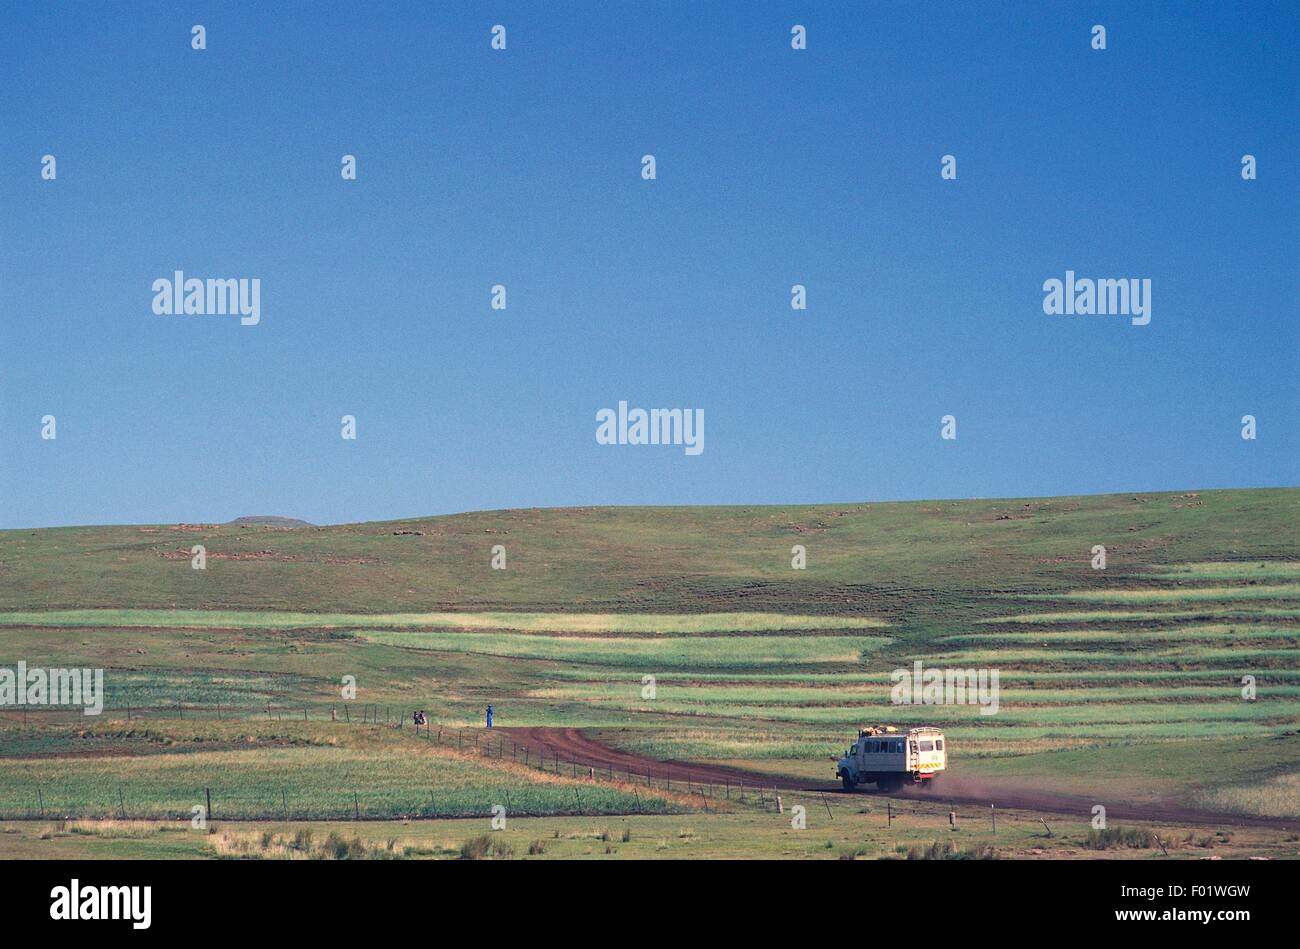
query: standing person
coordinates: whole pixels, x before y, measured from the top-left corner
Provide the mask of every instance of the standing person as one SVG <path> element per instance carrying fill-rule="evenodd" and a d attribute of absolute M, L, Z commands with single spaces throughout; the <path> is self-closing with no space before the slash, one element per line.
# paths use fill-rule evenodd
<path fill-rule="evenodd" d="M 492 729 L 494 716 L 493 706 L 489 703 L 486 710 L 486 725 L 487 729 Z"/>

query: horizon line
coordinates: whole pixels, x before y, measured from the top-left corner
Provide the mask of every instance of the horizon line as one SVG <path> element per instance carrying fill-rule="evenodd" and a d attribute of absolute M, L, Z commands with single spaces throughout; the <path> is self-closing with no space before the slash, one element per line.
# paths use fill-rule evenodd
<path fill-rule="evenodd" d="M 713 508 L 737 508 L 834 507 L 844 505 L 897 505 L 939 503 L 967 503 L 985 501 L 1038 501 L 1072 499 L 1096 499 L 1129 495 L 1196 495 L 1235 492 L 1287 491 L 1300 489 L 1300 485 L 1274 485 L 1270 486 L 1201 488 L 1174 488 L 1151 490 L 1108 491 L 1088 494 L 1036 495 L 1004 495 L 969 497 L 938 497 L 884 500 L 854 500 L 770 503 L 662 504 L 581 504 L 488 508 L 365 520 L 316 523 L 289 515 L 242 515 L 223 521 L 194 520 L 189 521 L 123 522 L 68 524 L 39 527 L 23 526 L 0 528 L 0 532 L 67 530 L 122 527 L 161 527 L 181 525 L 210 525 L 214 527 L 240 526 L 237 521 L 249 519 L 276 519 L 300 522 L 299 527 L 329 528 L 373 524 L 391 524 L 415 521 L 528 511 L 631 510 L 693 510 Z"/>

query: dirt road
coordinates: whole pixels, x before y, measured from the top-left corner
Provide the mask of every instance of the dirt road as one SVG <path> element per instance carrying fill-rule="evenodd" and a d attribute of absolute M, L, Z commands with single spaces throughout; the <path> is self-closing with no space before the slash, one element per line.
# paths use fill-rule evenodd
<path fill-rule="evenodd" d="M 861 794 L 867 797 L 925 800 L 986 808 L 993 804 L 1000 810 L 1021 810 L 1063 815 L 1090 821 L 1094 804 L 1103 803 L 1109 820 L 1139 820 L 1178 824 L 1234 826 L 1264 826 L 1300 830 L 1300 821 L 1277 818 L 1254 817 L 1203 810 L 1172 801 L 1134 802 L 1106 801 L 1054 791 L 1044 787 L 1026 787 L 1004 780 L 981 778 L 945 773 L 932 790 L 909 787 L 887 796 L 873 791 L 844 792 L 838 782 L 803 780 L 789 776 L 729 767 L 653 759 L 609 747 L 575 728 L 497 728 L 521 746 L 601 771 L 626 772 L 687 784 L 742 785 L 753 788 Z"/>

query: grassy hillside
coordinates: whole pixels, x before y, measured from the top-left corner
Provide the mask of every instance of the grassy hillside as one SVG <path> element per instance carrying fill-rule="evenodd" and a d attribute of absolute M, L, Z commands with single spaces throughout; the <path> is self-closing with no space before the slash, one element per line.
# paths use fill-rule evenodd
<path fill-rule="evenodd" d="M 1162 794 L 1255 813 L 1300 815 L 1300 488 L 1052 499 L 805 507 L 512 511 L 328 528 L 215 525 L 86 528 L 0 532 L 0 664 L 104 667 L 112 734 L 67 717 L 0 715 L 0 811 L 30 810 L 36 784 L 70 808 L 111 806 L 113 788 L 153 814 L 167 813 L 211 780 L 248 790 L 250 817 L 264 797 L 305 801 L 312 816 L 332 816 L 338 788 L 373 770 L 392 775 L 393 785 L 374 794 L 382 814 L 485 806 L 500 776 L 446 767 L 447 797 L 427 786 L 425 765 L 384 744 L 327 739 L 343 676 L 356 676 L 359 702 L 427 709 L 434 721 L 474 726 L 492 701 L 500 724 L 586 727 L 613 744 L 663 758 L 725 761 L 825 779 L 856 726 L 868 721 L 939 724 L 949 733 L 955 768 L 997 775 L 1013 761 L 1030 780 L 1050 779 L 1081 793 L 1137 793 L 1120 776 L 1170 762 Z M 990 716 L 971 706 L 897 706 L 890 704 L 890 672 L 919 660 L 930 667 L 995 669 L 1001 676 L 1000 708 Z M 267 704 L 311 711 L 311 722 L 277 723 L 292 745 L 203 733 L 175 721 L 181 714 L 256 718 Z M 127 705 L 170 738 L 162 743 L 141 738 L 120 724 Z M 561 808 L 566 792 L 541 789 L 537 809 Z M 189 548 L 206 546 L 207 570 L 191 570 Z M 507 549 L 507 570 L 490 570 L 491 547 Z M 794 544 L 807 550 L 807 570 L 790 569 Z M 1092 547 L 1107 547 L 1107 569 L 1091 569 Z M 1243 700 L 1242 677 L 1254 677 L 1255 699 Z"/>
<path fill-rule="evenodd" d="M 1249 560 L 1294 560 L 1300 550 L 1300 489 L 1278 489 L 1016 500 L 769 507 L 665 508 L 597 508 L 500 511 L 394 522 L 286 529 L 255 525 L 180 525 L 97 527 L 0 532 L 0 610 L 111 608 L 257 609 L 355 613 L 459 610 L 693 613 L 743 611 L 880 615 L 898 622 L 950 622 L 966 616 L 973 597 L 996 591 L 1042 592 L 1097 585 L 1144 565 Z M 1106 544 L 1112 569 L 1102 573 L 1089 569 L 1089 550 Z M 207 571 L 190 570 L 189 549 L 199 543 L 209 551 Z M 506 546 L 508 570 L 489 570 L 491 547 Z M 790 569 L 792 545 L 807 547 L 808 570 Z"/>

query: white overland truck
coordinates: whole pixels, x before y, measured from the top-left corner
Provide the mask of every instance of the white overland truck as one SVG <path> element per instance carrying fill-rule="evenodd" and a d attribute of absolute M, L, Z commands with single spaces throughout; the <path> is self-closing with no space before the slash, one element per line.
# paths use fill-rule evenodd
<path fill-rule="evenodd" d="M 836 764 L 837 774 L 846 790 L 852 791 L 857 785 L 875 783 L 880 791 L 896 791 L 907 781 L 929 788 L 938 773 L 946 769 L 946 752 L 943 731 L 933 727 L 918 727 L 901 734 L 894 726 L 870 726 L 859 730 L 859 738 Z"/>

